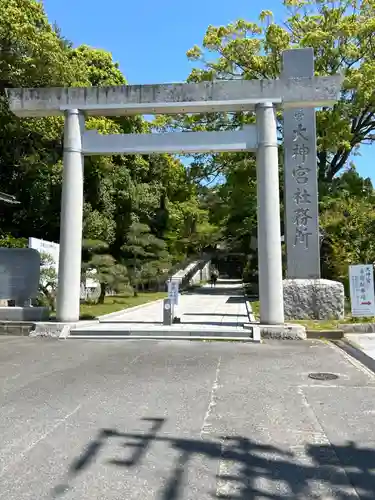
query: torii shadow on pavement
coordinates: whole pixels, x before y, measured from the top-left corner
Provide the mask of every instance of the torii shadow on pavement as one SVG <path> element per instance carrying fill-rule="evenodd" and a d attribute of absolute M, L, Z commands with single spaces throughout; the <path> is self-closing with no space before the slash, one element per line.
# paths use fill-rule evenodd
<path fill-rule="evenodd" d="M 178 500 L 184 498 L 183 494 L 189 487 L 186 474 L 189 461 L 196 456 L 203 457 L 204 461 L 214 460 L 218 462 L 216 481 L 216 491 L 209 491 L 211 498 L 225 498 L 235 500 L 264 498 L 278 500 L 289 498 L 303 499 L 314 498 L 332 498 L 344 500 L 353 498 L 370 499 L 375 498 L 375 450 L 357 447 L 353 442 L 338 446 L 333 445 L 309 444 L 305 445 L 305 457 L 302 461 L 294 453 L 270 444 L 255 442 L 245 436 L 220 436 L 207 439 L 199 438 L 174 437 L 169 434 L 160 434 L 165 422 L 165 418 L 143 418 L 152 425 L 148 432 L 143 433 L 121 432 L 115 429 L 100 429 L 95 439 L 89 443 L 80 456 L 74 459 L 68 470 L 64 483 L 55 487 L 52 493 L 52 498 L 59 498 L 72 489 L 82 473 L 95 462 L 131 470 L 134 466 L 147 463 L 147 453 L 154 443 L 162 443 L 177 451 L 178 456 L 169 474 L 169 478 L 159 491 L 154 491 L 152 497 L 162 500 Z M 125 453 L 130 450 L 129 458 L 115 459 L 106 453 L 111 441 L 121 446 Z M 132 498 L 132 491 L 124 491 L 124 498 Z M 332 496 L 323 493 L 322 487 L 328 489 Z M 232 468 L 218 466 L 227 462 Z M 273 485 L 272 491 L 267 491 L 269 484 Z M 323 496 L 317 495 L 318 490 Z"/>

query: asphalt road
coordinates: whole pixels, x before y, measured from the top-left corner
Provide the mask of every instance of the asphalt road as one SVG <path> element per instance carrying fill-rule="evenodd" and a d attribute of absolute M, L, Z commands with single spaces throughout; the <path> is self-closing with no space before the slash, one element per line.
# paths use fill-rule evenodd
<path fill-rule="evenodd" d="M 271 342 L 264 345 L 151 341 L 62 341 L 0 337 L 0 376 L 2 392 L 0 399 L 0 500 L 44 499 L 109 500 L 205 500 L 218 498 L 241 499 L 375 499 L 375 377 L 335 347 L 319 342 Z M 336 380 L 318 381 L 307 378 L 310 372 L 333 372 L 340 376 Z"/>

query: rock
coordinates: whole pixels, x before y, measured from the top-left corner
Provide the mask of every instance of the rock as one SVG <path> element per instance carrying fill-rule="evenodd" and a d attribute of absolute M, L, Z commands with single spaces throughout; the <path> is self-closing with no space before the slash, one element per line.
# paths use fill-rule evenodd
<path fill-rule="evenodd" d="M 343 284 L 339 282 L 322 279 L 287 279 L 283 281 L 284 293 L 284 308 L 285 320 L 298 319 L 311 319 L 316 320 L 339 319 L 343 319 L 344 315 L 344 303 L 345 297 Z"/>
<path fill-rule="evenodd" d="M 70 328 L 76 324 L 65 323 L 59 322 L 36 322 L 34 330 L 30 333 L 30 337 L 47 337 L 54 338 L 58 339 L 62 337 L 65 338 L 69 335 Z"/>
<path fill-rule="evenodd" d="M 265 339 L 280 340 L 305 340 L 307 336 L 305 327 L 301 325 L 291 325 L 285 324 L 283 325 L 261 325 L 259 326 L 261 338 Z"/>

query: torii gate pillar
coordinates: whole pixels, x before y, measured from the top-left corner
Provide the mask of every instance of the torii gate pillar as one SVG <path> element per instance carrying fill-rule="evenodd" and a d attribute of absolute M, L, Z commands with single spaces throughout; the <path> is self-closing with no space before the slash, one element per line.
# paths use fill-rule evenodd
<path fill-rule="evenodd" d="M 58 279 L 57 302 L 56 310 L 57 314 L 57 321 L 68 322 L 78 321 L 80 316 L 81 265 L 82 230 L 83 208 L 83 166 L 82 138 L 85 118 L 77 109 L 65 110 L 63 169 L 62 196 L 61 203 L 60 230 L 59 273 Z"/>
<path fill-rule="evenodd" d="M 283 288 L 282 275 L 282 256 L 281 252 L 279 182 L 277 128 L 275 109 L 272 102 L 256 105 L 256 120 L 258 133 L 257 166 L 258 231 L 258 258 L 259 278 L 260 324 L 284 324 Z"/>

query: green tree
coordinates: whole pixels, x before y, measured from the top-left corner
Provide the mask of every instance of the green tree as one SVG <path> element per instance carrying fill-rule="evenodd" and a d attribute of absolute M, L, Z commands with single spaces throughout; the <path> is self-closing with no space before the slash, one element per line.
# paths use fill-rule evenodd
<path fill-rule="evenodd" d="M 373 240 L 375 236 L 374 232 L 375 228 L 373 207 L 375 202 L 375 193 L 370 180 L 361 177 L 352 166 L 334 179 L 320 202 L 320 225 L 324 237 L 321 251 L 323 275 L 328 278 L 342 280 L 348 287 L 348 265 L 353 264 L 375 262 L 375 258 Z"/>
<path fill-rule="evenodd" d="M 235 154 L 227 154 L 218 156 L 216 161 L 222 164 L 225 175 L 225 182 L 215 190 L 220 201 L 217 201 L 213 208 L 214 216 L 220 217 L 222 222 L 216 219 L 216 224 L 223 227 L 222 232 L 228 245 L 232 250 L 240 252 L 248 253 L 250 248 L 251 238 L 256 231 L 257 223 L 257 194 L 255 160 L 253 156 L 241 153 Z"/>
<path fill-rule="evenodd" d="M 366 198 L 370 201 L 375 202 L 373 185 L 370 179 L 361 177 L 355 168 L 353 163 L 339 175 L 334 178 L 331 183 L 323 186 L 322 187 L 320 194 L 322 200 L 321 205 L 321 210 L 323 210 L 332 198 L 342 197 L 344 196 L 357 199 Z"/>
<path fill-rule="evenodd" d="M 52 256 L 45 252 L 41 252 L 41 263 L 39 283 L 39 289 L 40 295 L 39 300 L 42 304 L 46 301 L 51 311 L 55 311 L 56 300 L 57 284 L 58 277 L 54 266 L 55 262 Z"/>
<path fill-rule="evenodd" d="M 9 234 L 3 234 L 0 238 L 0 247 L 11 248 L 27 248 L 28 246 L 28 240 L 25 238 L 16 238 Z"/>
<path fill-rule="evenodd" d="M 372 143 L 374 139 L 375 119 L 375 102 L 374 95 L 375 79 L 374 46 L 373 35 L 375 27 L 375 5 L 372 0 L 327 2 L 317 0 L 284 0 L 286 14 L 282 23 L 276 23 L 270 10 L 261 12 L 257 23 L 242 19 L 224 26 L 209 26 L 203 40 L 202 47 L 195 46 L 187 52 L 189 58 L 200 62 L 203 68 L 192 70 L 189 81 L 206 81 L 225 79 L 266 79 L 279 77 L 281 69 L 282 51 L 290 48 L 309 47 L 314 48 L 316 74 L 324 76 L 341 72 L 345 77 L 340 101 L 331 108 L 325 108 L 317 113 L 318 160 L 319 180 L 331 182 L 334 177 L 347 163 L 351 153 L 355 152 L 361 144 Z M 193 126 L 230 127 L 237 126 L 249 120 L 247 114 L 236 113 L 229 116 L 213 115 L 194 118 Z"/>
<path fill-rule="evenodd" d="M 330 203 L 321 215 L 320 220 L 325 235 L 324 268 L 324 273 L 327 277 L 343 281 L 348 288 L 348 266 L 352 264 L 365 263 L 375 263 L 375 213 L 373 209 L 373 204 L 370 200 L 365 198 L 360 199 L 352 198 L 344 195 L 340 198 L 332 199 Z"/>
<path fill-rule="evenodd" d="M 44 10 L 42 3 L 37 0 L 0 0 L 0 44 L 1 48 L 0 67 L 0 91 L 2 95 L 5 87 L 30 87 L 59 86 L 75 82 L 82 73 L 82 69 L 79 64 L 69 63 L 68 51 L 65 43 L 58 32 L 49 22 Z"/>
<path fill-rule="evenodd" d="M 0 185 L 10 193 L 16 194 L 21 204 L 16 207 L 4 206 L 0 217 L 1 231 L 10 237 L 3 239 L 3 244 L 9 244 L 9 238 L 34 236 L 54 241 L 59 241 L 63 140 L 63 117 L 51 117 L 40 119 L 19 119 L 10 113 L 4 91 L 8 87 L 85 86 L 126 85 L 126 79 L 109 52 L 84 45 L 75 48 L 61 33 L 58 27 L 49 22 L 41 2 L 34 0 L 0 0 Z M 149 155 L 119 155 L 85 158 L 84 173 L 84 210 L 83 233 L 84 239 L 106 242 L 106 249 L 84 248 L 84 263 L 101 270 L 103 287 L 112 286 L 114 278 L 108 278 L 108 267 L 117 266 L 126 257 L 126 262 L 142 261 L 140 281 L 141 286 L 187 254 L 199 251 L 212 242 L 217 228 L 209 219 L 209 211 L 201 206 L 202 201 L 196 180 L 178 158 L 167 155 Z M 132 117 L 91 117 L 86 120 L 86 126 L 103 134 L 152 132 L 153 127 L 140 116 Z M 148 229 L 141 233 L 145 253 L 142 257 L 134 243 L 135 256 L 130 250 L 135 233 L 134 220 Z M 173 234 L 181 239 L 181 244 L 175 242 Z M 124 275 L 123 270 L 117 267 L 118 275 Z"/>
<path fill-rule="evenodd" d="M 163 273 L 171 266 L 171 260 L 167 248 L 166 242 L 158 238 L 150 232 L 150 227 L 135 220 L 132 223 L 127 234 L 126 242 L 122 247 L 124 263 L 126 264 L 135 295 L 137 295 L 139 288 L 144 286 L 145 282 L 152 280 L 159 274 Z"/>
<path fill-rule="evenodd" d="M 57 216 L 61 190 L 61 165 L 62 143 L 61 143 L 63 120 L 58 117 L 39 119 L 17 119 L 9 110 L 4 91 L 5 87 L 34 87 L 72 85 L 84 75 L 83 69 L 68 57 L 69 49 L 59 33 L 49 23 L 41 3 L 35 0 L 0 0 L 0 185 L 6 187 L 7 192 L 16 194 L 21 203 L 17 208 L 5 206 L 0 217 L 2 229 L 17 236 L 42 236 L 56 241 L 58 222 Z"/>
<path fill-rule="evenodd" d="M 111 53 L 104 50 L 90 47 L 86 45 L 82 45 L 77 48 L 69 51 L 69 59 L 74 62 L 74 66 L 80 66 L 85 69 L 85 73 L 84 80 L 88 80 L 89 84 L 93 86 L 101 86 L 124 85 L 127 83 L 125 78 L 120 69 L 118 63 L 113 61 Z"/>
<path fill-rule="evenodd" d="M 112 291 L 119 292 L 128 282 L 127 268 L 116 261 L 113 256 L 108 253 L 108 244 L 104 242 L 96 240 L 83 240 L 83 252 L 84 254 L 82 268 L 84 276 L 91 275 L 100 285 L 100 294 L 98 298 L 98 303 L 103 304 L 107 292 L 111 290 Z"/>

